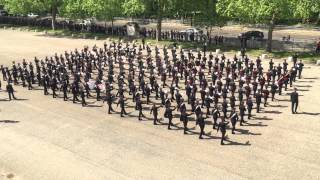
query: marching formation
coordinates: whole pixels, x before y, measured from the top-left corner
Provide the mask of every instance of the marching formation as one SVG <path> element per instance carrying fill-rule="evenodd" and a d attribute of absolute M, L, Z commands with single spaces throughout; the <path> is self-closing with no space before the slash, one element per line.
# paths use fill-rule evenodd
<path fill-rule="evenodd" d="M 116 42 L 112 42 L 99 49 L 96 45 L 90 49 L 86 47 L 80 50 L 75 50 L 43 59 L 34 58 L 33 62 L 24 60 L 20 63 L 13 62 L 11 67 L 1 66 L 3 80 L 7 82 L 7 90 L 10 100 L 15 98 L 13 85 L 21 85 L 31 90 L 37 87 L 43 89 L 43 95 L 50 95 L 54 98 L 60 98 L 59 92 L 63 92 L 63 101 L 69 101 L 70 95 L 73 103 L 81 102 L 82 106 L 87 106 L 87 99 L 93 99 L 100 101 L 107 102 L 108 114 L 115 112 L 115 105 L 120 108 L 119 112 L 121 117 L 131 114 L 128 110 L 129 104 L 133 104 L 140 120 L 148 117 L 144 114 L 146 110 L 152 115 L 154 125 L 161 124 L 164 119 L 168 120 L 168 129 L 172 128 L 176 116 L 183 125 L 183 132 L 187 135 L 191 130 L 189 122 L 195 119 L 195 124 L 200 126 L 199 138 L 202 139 L 205 135 L 205 126 L 212 123 L 211 128 L 221 132 L 221 146 L 224 143 L 226 132 L 230 125 L 231 133 L 235 133 L 238 122 L 241 127 L 253 117 L 253 108 L 258 114 L 268 107 L 269 96 L 273 102 L 276 94 L 282 95 L 283 90 L 287 92 L 288 86 L 292 87 L 297 78 L 301 78 L 304 64 L 295 55 L 291 66 L 285 61 L 281 64 L 276 65 L 271 59 L 268 68 L 264 68 L 259 57 L 255 60 L 249 59 L 244 49 L 241 50 L 241 56 L 229 59 L 224 55 L 217 55 L 206 51 L 205 45 L 202 52 L 185 51 L 174 47 L 170 49 L 166 47 L 162 49 L 143 44 Z M 298 104 L 298 94 L 295 89 L 291 95 L 292 113 L 296 113 Z M 162 113 L 164 118 L 159 118 Z"/>

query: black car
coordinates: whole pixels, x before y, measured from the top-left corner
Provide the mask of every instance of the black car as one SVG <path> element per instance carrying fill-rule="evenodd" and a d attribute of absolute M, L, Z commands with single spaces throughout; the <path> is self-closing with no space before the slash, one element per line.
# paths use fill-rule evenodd
<path fill-rule="evenodd" d="M 239 38 L 244 38 L 248 40 L 250 39 L 261 40 L 264 38 L 264 33 L 259 31 L 247 31 L 249 32 L 241 33 L 239 36 Z"/>
<path fill-rule="evenodd" d="M 0 16 L 8 16 L 8 12 L 4 10 L 0 10 Z"/>

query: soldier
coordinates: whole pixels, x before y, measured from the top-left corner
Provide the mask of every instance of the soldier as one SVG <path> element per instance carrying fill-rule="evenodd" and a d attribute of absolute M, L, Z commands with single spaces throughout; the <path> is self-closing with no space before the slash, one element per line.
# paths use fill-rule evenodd
<path fill-rule="evenodd" d="M 78 92 L 76 83 L 74 82 L 72 85 L 71 89 L 73 96 L 73 103 L 76 103 L 76 101 L 79 101 L 78 96 Z"/>
<path fill-rule="evenodd" d="M 227 112 L 228 104 L 226 100 L 224 98 L 222 105 L 222 110 L 224 117 L 227 117 Z"/>
<path fill-rule="evenodd" d="M 122 115 L 127 115 L 127 112 L 125 110 L 125 99 L 123 95 L 121 95 L 117 104 L 117 108 L 119 105 L 120 104 L 121 111 L 120 114 L 121 117 L 125 117 Z"/>
<path fill-rule="evenodd" d="M 246 108 L 244 104 L 244 102 L 241 102 L 239 106 L 240 116 L 240 126 L 242 126 L 245 121 L 244 120 L 244 119 Z"/>
<path fill-rule="evenodd" d="M 87 104 L 85 100 L 85 93 L 83 89 L 81 89 L 80 92 L 81 99 L 82 107 L 87 106 Z"/>
<path fill-rule="evenodd" d="M 97 96 L 96 95 L 96 100 L 99 101 L 100 101 L 100 96 L 101 90 L 99 86 L 100 85 L 96 83 L 95 88 Z"/>
<path fill-rule="evenodd" d="M 301 61 L 297 64 L 298 68 L 297 66 L 298 72 L 298 78 L 301 79 L 301 75 L 304 65 L 302 62 L 302 60 L 299 60 Z"/>
<path fill-rule="evenodd" d="M 259 113 L 260 109 L 260 107 L 262 96 L 260 91 L 260 89 L 256 95 L 256 99 L 257 109 L 257 113 Z"/>
<path fill-rule="evenodd" d="M 248 115 L 248 119 L 252 118 L 251 117 L 251 113 L 253 105 L 252 99 L 250 96 L 247 101 L 247 105 Z"/>
<path fill-rule="evenodd" d="M 299 95 L 297 92 L 297 88 L 294 88 L 294 92 L 292 92 L 290 96 L 292 105 L 291 107 L 292 111 L 292 114 L 296 114 L 297 112 Z"/>
<path fill-rule="evenodd" d="M 46 78 L 46 76 L 43 76 L 42 80 L 42 84 L 44 88 L 44 95 L 48 95 L 49 93 L 48 92 L 48 88 L 47 90 L 48 86 Z"/>
<path fill-rule="evenodd" d="M 150 114 L 153 114 L 153 124 L 156 125 L 158 124 L 155 122 L 159 122 L 158 117 L 157 119 L 158 113 L 158 109 L 161 107 L 157 107 L 154 103 L 151 109 Z"/>
<path fill-rule="evenodd" d="M 267 89 L 267 85 L 263 91 L 262 91 L 264 99 L 264 106 L 265 108 L 267 104 L 267 100 L 269 96 L 269 90 Z"/>
<path fill-rule="evenodd" d="M 212 111 L 213 124 L 213 128 L 214 130 L 217 124 L 217 120 L 219 116 L 220 118 L 220 113 L 218 108 L 216 104 L 214 108 Z"/>
<path fill-rule="evenodd" d="M 66 81 L 64 81 L 62 85 L 63 93 L 64 102 L 65 101 L 69 100 L 68 99 L 67 94 L 68 89 L 68 85 Z"/>
<path fill-rule="evenodd" d="M 170 106 L 167 106 L 165 110 L 165 117 L 168 118 L 169 122 L 168 123 L 168 130 L 172 129 L 171 128 L 173 116 L 172 112 L 177 108 L 175 108 L 171 109 Z"/>
<path fill-rule="evenodd" d="M 224 145 L 223 141 L 225 140 L 226 128 L 226 127 L 229 122 L 225 122 L 225 117 L 222 117 L 221 120 L 223 120 L 219 123 L 218 127 L 217 132 L 220 130 L 222 135 L 221 139 L 221 143 L 219 144 Z"/>
<path fill-rule="evenodd" d="M 188 116 L 186 112 L 187 111 L 186 106 L 186 104 L 184 103 L 182 103 L 179 108 L 181 114 L 180 115 L 180 121 L 182 121 L 184 126 L 184 134 L 187 134 L 188 129 L 187 127 L 188 121 L 188 117 L 186 116 Z"/>
<path fill-rule="evenodd" d="M 203 136 L 204 135 L 205 121 L 205 117 L 204 119 L 203 114 L 201 111 L 201 113 L 197 118 L 197 124 L 199 124 L 200 130 L 200 132 L 199 139 L 203 139 L 202 135 Z"/>
<path fill-rule="evenodd" d="M 52 93 L 54 99 L 55 97 L 56 99 L 57 93 L 56 95 L 57 82 L 55 78 L 54 77 L 51 81 L 51 88 L 53 95 Z"/>
<path fill-rule="evenodd" d="M 107 92 L 106 96 L 103 102 L 104 104 L 104 101 L 107 101 L 108 107 L 108 114 L 111 114 L 111 110 L 113 113 L 114 111 L 112 107 L 113 97 L 111 93 L 112 92 Z"/>
<path fill-rule="evenodd" d="M 274 82 L 271 86 L 271 92 L 270 90 L 272 97 L 272 102 L 274 100 L 275 94 L 278 87 Z"/>
<path fill-rule="evenodd" d="M 7 92 L 8 92 L 9 99 L 11 102 L 12 98 L 15 99 L 17 98 L 14 96 L 14 91 L 13 87 L 11 83 L 8 83 L 6 87 Z"/>
<path fill-rule="evenodd" d="M 140 98 L 139 97 L 136 101 L 136 106 L 138 111 L 139 110 L 138 120 L 142 120 L 141 117 L 143 116 L 144 118 L 144 116 L 142 112 L 143 108 L 142 107 L 142 102 Z"/>
<path fill-rule="evenodd" d="M 230 117 L 229 116 L 232 126 L 232 134 L 236 134 L 234 133 L 236 124 L 238 120 L 238 116 L 234 108 L 231 112 Z"/>

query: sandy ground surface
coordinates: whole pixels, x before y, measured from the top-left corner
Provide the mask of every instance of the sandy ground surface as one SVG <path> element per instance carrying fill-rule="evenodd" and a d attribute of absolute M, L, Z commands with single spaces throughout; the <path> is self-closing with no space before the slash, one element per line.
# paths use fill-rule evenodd
<path fill-rule="evenodd" d="M 293 116 L 290 112 L 289 96 L 285 93 L 268 107 L 258 114 L 245 126 L 239 128 L 234 136 L 227 130 L 229 140 L 228 145 L 220 146 L 219 135 L 206 126 L 207 135 L 204 140 L 199 140 L 197 135 L 184 135 L 182 130 L 167 130 L 166 126 L 153 126 L 151 121 L 139 121 L 135 118 L 120 118 L 119 114 L 107 115 L 105 107 L 101 101 L 84 108 L 80 105 L 47 96 L 43 96 L 42 91 L 29 91 L 20 87 L 15 86 L 16 96 L 21 99 L 17 101 L 5 101 L 7 94 L 0 91 L 0 179 L 26 179 L 35 180 L 86 179 L 90 180 L 109 179 L 256 179 L 320 179 L 320 98 L 318 94 L 320 89 L 320 67 L 307 64 L 303 73 L 303 79 L 297 81 L 297 87 L 301 96 L 299 114 Z M 24 58 L 31 59 L 35 56 L 42 57 L 81 47 L 86 44 L 91 45 L 96 44 L 101 45 L 103 41 L 65 39 L 59 38 L 46 38 L 37 33 L 0 30 L 0 64 L 10 64 L 12 60 L 20 61 Z M 177 118 L 172 121 L 179 127 L 183 127 Z M 191 122 L 188 126 L 193 127 L 195 122 Z M 194 130 L 199 132 L 199 126 Z"/>

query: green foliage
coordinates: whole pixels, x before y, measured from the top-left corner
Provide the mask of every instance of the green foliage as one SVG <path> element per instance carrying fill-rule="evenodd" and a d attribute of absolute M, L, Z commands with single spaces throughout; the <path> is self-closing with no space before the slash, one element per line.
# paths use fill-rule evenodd
<path fill-rule="evenodd" d="M 123 0 L 86 0 L 83 6 L 85 7 L 83 8 L 88 10 L 88 14 L 92 17 L 94 17 L 100 20 L 111 20 L 116 16 L 121 16 L 122 14 L 121 4 L 123 3 Z"/>
<path fill-rule="evenodd" d="M 85 8 L 84 3 L 87 1 L 85 0 L 64 0 L 64 3 L 62 8 L 60 12 L 62 16 L 74 19 L 83 19 L 87 17 L 88 17 L 88 13 L 86 9 Z"/>
<path fill-rule="evenodd" d="M 286 18 L 290 18 L 293 13 L 293 9 L 291 8 L 291 4 L 290 0 L 218 0 L 217 5 L 217 12 L 223 16 L 226 17 L 237 20 L 244 23 L 267 23 L 273 18 L 277 19 Z"/>
<path fill-rule="evenodd" d="M 317 17 L 320 13 L 320 0 L 292 0 L 291 7 L 296 10 L 294 12 L 294 17 L 303 19 L 303 21 L 308 21 L 312 18 Z"/>
<path fill-rule="evenodd" d="M 124 15 L 132 17 L 135 17 L 144 13 L 146 8 L 145 9 L 146 2 L 143 0 L 125 0 L 122 6 Z"/>

